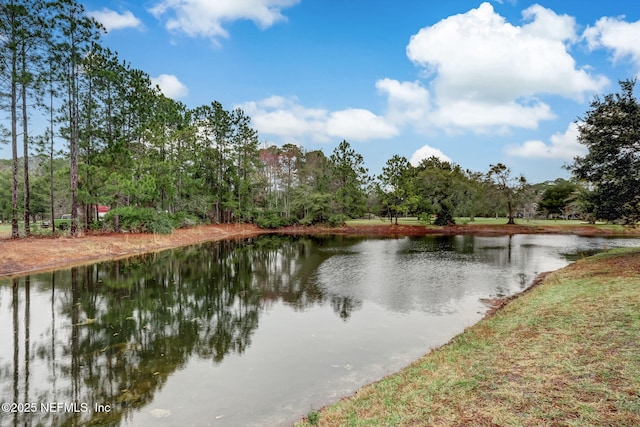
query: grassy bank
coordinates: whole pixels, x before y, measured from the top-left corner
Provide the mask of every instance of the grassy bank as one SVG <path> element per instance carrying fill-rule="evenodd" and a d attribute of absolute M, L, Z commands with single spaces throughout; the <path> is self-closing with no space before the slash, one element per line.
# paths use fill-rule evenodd
<path fill-rule="evenodd" d="M 455 425 L 494 426 L 635 426 L 640 425 L 640 250 L 613 250 L 582 260 L 545 278 L 544 283 L 512 301 L 503 308 L 453 339 L 449 344 L 432 352 L 400 372 L 359 390 L 354 396 L 318 411 L 310 411 L 307 420 L 298 425 L 343 426 L 444 426 Z"/>
<path fill-rule="evenodd" d="M 532 227 L 540 227 L 553 232 L 565 232 L 569 234 L 576 228 L 586 228 L 591 230 L 595 233 L 602 232 L 617 234 L 640 234 L 640 231 L 636 231 L 632 229 L 626 228 L 620 225 L 600 223 L 596 224 L 588 224 L 581 220 L 516 219 L 516 224 L 521 226 Z M 478 217 L 471 221 L 470 218 L 460 217 L 454 219 L 458 226 L 465 226 L 472 230 L 490 227 L 505 227 L 507 220 L 506 218 L 484 218 Z M 387 218 L 374 218 L 370 219 L 355 219 L 346 221 L 347 227 L 358 227 L 389 226 L 389 222 Z M 398 225 L 411 226 L 415 226 L 435 230 L 442 230 L 442 228 L 434 225 L 422 223 L 416 217 L 408 217 L 398 219 Z M 51 236 L 51 229 L 47 228 L 42 228 L 40 222 L 31 224 L 31 233 L 35 236 Z M 7 239 L 11 237 L 11 223 L 4 223 L 0 225 L 0 239 Z M 20 221 L 19 226 L 20 234 L 24 235 L 24 225 Z M 65 232 L 58 231 L 58 235 L 66 235 L 69 231 Z"/>
<path fill-rule="evenodd" d="M 516 225 L 532 226 L 555 227 L 567 227 L 588 226 L 605 229 L 613 231 L 622 231 L 626 229 L 621 225 L 604 223 L 590 224 L 581 220 L 564 220 L 542 219 L 523 219 L 519 218 L 515 220 Z M 472 220 L 467 217 L 457 217 L 454 222 L 458 225 L 479 226 L 498 226 L 507 224 L 507 218 L 489 218 L 477 217 Z M 371 219 L 359 219 L 349 220 L 345 223 L 349 226 L 361 226 L 372 225 L 389 224 L 388 218 L 373 218 Z M 399 225 L 423 225 L 430 226 L 420 221 L 415 217 L 398 218 Z"/>
<path fill-rule="evenodd" d="M 516 224 L 523 225 L 557 225 L 574 226 L 588 224 L 583 220 L 563 220 L 541 219 L 521 219 L 519 218 L 515 220 Z M 477 217 L 472 220 L 468 217 L 456 217 L 454 219 L 456 224 L 485 225 L 502 225 L 507 223 L 507 218 L 502 217 L 498 218 L 493 218 Z M 383 223 L 389 224 L 389 218 L 381 217 L 369 219 L 355 219 L 347 221 L 347 225 L 363 225 Z M 415 217 L 403 217 L 398 219 L 398 224 L 411 225 L 426 225 Z"/>

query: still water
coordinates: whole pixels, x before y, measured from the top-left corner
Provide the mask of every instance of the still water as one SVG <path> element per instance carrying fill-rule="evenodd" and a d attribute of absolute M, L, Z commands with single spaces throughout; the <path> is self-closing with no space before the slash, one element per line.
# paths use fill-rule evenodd
<path fill-rule="evenodd" d="M 561 268 L 580 256 L 608 248 L 640 245 L 638 239 L 615 239 L 546 235 L 520 235 L 495 237 L 459 236 L 386 239 L 264 236 L 249 240 L 216 242 L 129 259 L 0 281 L 0 403 L 15 402 L 0 411 L 0 426 L 24 425 L 215 426 L 289 425 L 305 413 L 352 393 L 359 387 L 403 367 L 479 320 L 487 309 L 479 299 L 510 295 L 524 290 L 538 273 Z"/>

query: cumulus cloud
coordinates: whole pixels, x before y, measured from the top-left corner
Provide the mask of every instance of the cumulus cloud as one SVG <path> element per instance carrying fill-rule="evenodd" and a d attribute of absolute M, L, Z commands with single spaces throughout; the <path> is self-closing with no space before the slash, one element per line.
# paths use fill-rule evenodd
<path fill-rule="evenodd" d="M 401 82 L 393 79 L 385 78 L 376 82 L 376 87 L 380 93 L 387 95 L 388 103 L 388 110 L 386 116 L 390 121 L 398 125 L 402 125 L 408 123 L 418 127 L 426 126 L 428 119 L 428 115 L 431 108 L 429 91 L 418 81 L 412 82 Z"/>
<path fill-rule="evenodd" d="M 307 108 L 300 105 L 296 99 L 277 96 L 273 96 L 259 101 L 252 101 L 236 106 L 243 109 L 246 113 L 252 117 L 252 123 L 260 133 L 280 136 L 290 142 L 295 141 L 303 137 L 310 137 L 317 142 L 325 142 L 326 134 L 324 130 L 328 114 L 327 110 Z"/>
<path fill-rule="evenodd" d="M 603 17 L 596 22 L 595 26 L 589 27 L 585 30 L 584 35 L 590 49 L 605 48 L 613 51 L 613 62 L 619 62 L 628 57 L 634 63 L 638 71 L 640 71 L 640 43 L 638 42 L 640 31 L 640 20 L 632 23 L 626 22 L 621 18 L 617 18 Z"/>
<path fill-rule="evenodd" d="M 430 115 L 434 125 L 446 128 L 450 126 L 484 132 L 489 128 L 505 129 L 511 127 L 535 128 L 541 120 L 554 118 L 551 108 L 536 97 L 543 95 L 555 95 L 580 100 L 588 93 L 599 90 L 608 83 L 606 77 L 591 75 L 586 69 L 578 68 L 568 48 L 577 38 L 575 18 L 556 13 L 539 5 L 535 5 L 523 11 L 524 26 L 513 25 L 496 13 L 490 3 L 484 2 L 476 9 L 446 18 L 431 26 L 423 28 L 412 37 L 407 47 L 407 57 L 422 69 L 422 77 L 431 78 L 431 101 L 434 107 Z"/>
<path fill-rule="evenodd" d="M 157 77 L 151 78 L 152 84 L 157 85 L 165 96 L 169 98 L 176 99 L 182 98 L 188 95 L 188 89 L 176 76 L 167 74 L 162 74 Z"/>
<path fill-rule="evenodd" d="M 552 119 L 556 117 L 547 103 L 536 101 L 525 104 L 515 101 L 511 101 L 500 103 L 485 103 L 478 101 L 462 99 L 460 100 L 450 100 L 442 104 L 438 110 L 433 112 L 431 120 L 444 129 L 450 131 L 462 128 L 470 129 L 479 134 L 500 133 L 506 133 L 513 127 L 531 129 L 537 128 L 539 121 Z"/>
<path fill-rule="evenodd" d="M 229 37 L 228 31 L 224 28 L 224 24 L 238 20 L 250 20 L 263 30 L 286 18 L 282 15 L 282 10 L 297 4 L 301 0 L 214 0 L 163 0 L 148 10 L 157 18 L 168 16 L 166 23 L 166 28 L 171 31 L 181 32 L 191 37 L 203 37 L 215 40 Z"/>
<path fill-rule="evenodd" d="M 386 139 L 397 135 L 398 131 L 396 127 L 383 118 L 365 109 L 347 109 L 330 113 L 329 117 L 326 123 L 326 130 L 328 135 L 344 139 L 362 141 L 373 139 Z"/>
<path fill-rule="evenodd" d="M 556 159 L 571 160 L 577 156 L 581 156 L 587 153 L 586 147 L 578 142 L 578 124 L 571 122 L 564 133 L 557 133 L 551 136 L 549 144 L 539 140 L 530 140 L 518 146 L 507 147 L 507 154 L 512 156 L 530 158 Z"/>
<path fill-rule="evenodd" d="M 442 161 L 451 162 L 453 161 L 440 150 L 436 148 L 432 147 L 428 145 L 425 145 L 420 148 L 414 152 L 409 161 L 414 166 L 418 166 L 422 160 L 427 159 L 431 157 L 436 157 Z"/>
<path fill-rule="evenodd" d="M 573 42 L 577 41 L 576 26 L 575 18 L 565 15 L 558 15 L 551 10 L 536 4 L 526 9 L 522 13 L 523 17 L 528 23 L 521 28 L 522 32 L 524 36 L 529 35 L 535 38 L 544 38 L 550 40 L 557 40 L 563 42 Z"/>
<path fill-rule="evenodd" d="M 120 13 L 106 8 L 96 11 L 90 12 L 87 14 L 103 25 L 108 32 L 121 29 L 130 28 L 141 28 L 142 23 L 131 11 L 127 11 Z"/>
<path fill-rule="evenodd" d="M 238 106 L 252 117 L 252 123 L 260 133 L 273 135 L 281 137 L 288 142 L 299 142 L 303 139 L 309 139 L 315 142 L 327 142 L 339 139 L 345 139 L 353 141 L 361 141 L 390 138 L 398 134 L 397 128 L 383 117 L 375 114 L 368 110 L 352 108 L 332 112 L 325 109 L 306 108 L 299 104 L 296 99 L 273 96 L 264 100 L 248 102 Z"/>

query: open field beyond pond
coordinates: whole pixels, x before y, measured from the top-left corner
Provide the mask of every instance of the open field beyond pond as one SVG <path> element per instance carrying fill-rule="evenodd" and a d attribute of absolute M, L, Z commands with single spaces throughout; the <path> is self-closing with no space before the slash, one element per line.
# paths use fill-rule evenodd
<path fill-rule="evenodd" d="M 506 218 L 477 219 L 472 222 L 460 217 L 457 225 L 442 227 L 420 224 L 414 217 L 399 220 L 399 225 L 392 225 L 382 219 L 362 220 L 350 220 L 342 227 L 295 226 L 269 230 L 261 229 L 252 224 L 234 224 L 206 225 L 174 230 L 173 234 L 111 233 L 89 233 L 77 238 L 68 238 L 68 232 L 61 232 L 53 238 L 49 229 L 35 229 L 31 238 L 11 239 L 10 224 L 0 224 L 0 276 L 18 275 L 120 258 L 215 240 L 251 237 L 268 233 L 297 234 L 329 234 L 385 236 L 391 237 L 404 236 L 417 236 L 437 234 L 448 235 L 569 234 L 592 236 L 640 236 L 640 228 L 625 228 L 621 226 L 601 224 L 593 225 L 578 221 L 519 220 L 517 225 L 505 225 Z"/>
<path fill-rule="evenodd" d="M 589 225 L 598 228 L 623 231 L 624 227 L 619 225 L 602 223 L 590 224 L 581 220 L 525 219 L 515 219 L 516 225 L 531 226 L 542 226 L 573 227 Z M 457 225 L 482 226 L 492 226 L 505 225 L 508 219 L 501 217 L 497 218 L 491 218 L 477 217 L 472 220 L 467 217 L 459 217 L 454 219 Z M 390 222 L 388 218 L 379 217 L 374 219 L 362 219 L 348 220 L 346 224 L 356 226 L 380 224 L 389 224 Z M 430 227 L 437 227 L 430 224 L 421 222 L 415 217 L 399 218 L 398 224 L 403 225 L 420 225 Z"/>
<path fill-rule="evenodd" d="M 318 411 L 312 410 L 300 425 L 341 426 L 440 426 L 461 425 L 488 426 L 640 426 L 640 249 L 612 250 L 612 251 L 581 260 L 561 270 L 546 275 L 542 282 L 455 338 L 448 344 L 430 353 L 400 372 L 359 390 L 354 396 Z"/>

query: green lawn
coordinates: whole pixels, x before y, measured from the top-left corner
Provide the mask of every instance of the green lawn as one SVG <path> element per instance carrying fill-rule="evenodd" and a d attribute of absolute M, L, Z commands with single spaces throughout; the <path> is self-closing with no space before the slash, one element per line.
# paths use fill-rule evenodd
<path fill-rule="evenodd" d="M 354 396 L 318 411 L 312 410 L 300 425 L 341 426 L 408 426 L 427 425 L 438 426 L 461 425 L 494 426 L 640 426 L 640 274 L 640 249 L 613 250 L 585 259 L 547 276 L 544 283 L 512 301 L 501 310 L 468 329 L 442 348 L 433 351 L 400 372 L 359 390 Z"/>
<path fill-rule="evenodd" d="M 586 222 L 579 220 L 558 220 L 536 219 L 531 220 L 527 219 L 516 219 L 516 224 L 525 225 L 543 225 L 547 226 L 552 225 L 564 226 L 569 225 L 574 226 L 587 224 Z M 507 218 L 483 218 L 477 217 L 472 221 L 467 217 L 459 217 L 455 219 L 456 224 L 475 225 L 499 225 L 507 223 Z M 347 221 L 347 225 L 371 225 L 388 224 L 389 222 L 388 218 L 376 218 L 371 220 L 365 219 L 356 219 Z M 416 217 L 408 217 L 406 218 L 399 218 L 398 223 L 406 225 L 423 225 Z"/>
<path fill-rule="evenodd" d="M 0 224 L 0 238 L 4 238 L 12 236 L 11 235 L 11 224 L 9 223 L 2 223 L 4 224 Z"/>
<path fill-rule="evenodd" d="M 575 220 L 543 220 L 537 219 L 533 220 L 517 219 L 515 224 L 534 226 L 575 226 L 586 225 L 585 221 Z M 468 218 L 455 218 L 456 224 L 463 225 L 477 226 L 486 225 L 499 225 L 506 224 L 507 218 L 478 218 L 471 222 Z M 388 218 L 375 218 L 370 220 L 366 219 L 359 219 L 349 220 L 345 223 L 351 226 L 378 225 L 389 224 Z M 399 218 L 398 223 L 402 225 L 424 225 L 415 217 Z M 11 227 L 10 223 L 0 224 L 0 238 L 7 238 L 11 236 Z M 32 234 L 50 234 L 50 229 L 41 229 L 38 224 L 32 224 Z M 595 227 L 609 229 L 617 231 L 622 231 L 623 227 L 619 225 L 607 224 L 599 224 Z M 23 224 L 20 222 L 20 230 L 23 231 Z"/>
<path fill-rule="evenodd" d="M 516 225 L 531 226 L 547 226 L 570 227 L 589 225 L 587 222 L 580 220 L 562 220 L 540 219 L 515 219 Z M 457 225 L 479 226 L 486 225 L 503 225 L 507 223 L 507 219 L 503 217 L 499 218 L 485 218 L 477 217 L 472 221 L 467 217 L 459 217 L 454 219 Z M 345 223 L 352 226 L 373 225 L 389 224 L 388 218 L 375 218 L 370 220 L 366 219 L 359 219 L 349 220 Z M 624 227 L 620 225 L 602 223 L 598 223 L 590 226 L 616 231 L 623 231 Z M 403 225 L 424 225 L 415 217 L 409 217 L 405 218 L 399 218 L 398 224 Z"/>
<path fill-rule="evenodd" d="M 41 222 L 39 220 L 38 222 L 29 224 L 31 228 L 31 233 L 35 235 L 51 235 L 51 228 L 43 228 L 40 226 Z M 0 238 L 7 238 L 11 237 L 11 223 L 4 223 L 0 225 Z M 19 221 L 19 230 L 22 236 L 23 235 L 24 229 L 24 223 Z"/>

